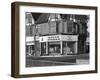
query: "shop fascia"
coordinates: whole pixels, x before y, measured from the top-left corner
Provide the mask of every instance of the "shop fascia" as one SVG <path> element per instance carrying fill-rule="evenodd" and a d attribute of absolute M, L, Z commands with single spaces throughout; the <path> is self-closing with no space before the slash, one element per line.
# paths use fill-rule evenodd
<path fill-rule="evenodd" d="M 50 36 L 43 36 L 39 38 L 40 43 L 41 42 L 45 42 L 58 41 L 77 41 L 78 40 L 78 36 L 76 35 L 52 35 Z"/>

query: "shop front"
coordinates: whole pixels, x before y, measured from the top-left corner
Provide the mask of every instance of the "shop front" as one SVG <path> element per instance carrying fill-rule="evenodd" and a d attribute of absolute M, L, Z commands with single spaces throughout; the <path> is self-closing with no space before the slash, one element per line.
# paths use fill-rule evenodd
<path fill-rule="evenodd" d="M 40 47 L 39 36 L 38 38 L 37 36 L 35 41 L 34 37 L 26 37 L 26 55 L 27 57 L 32 56 L 40 56 Z"/>
<path fill-rule="evenodd" d="M 56 56 L 67 55 L 71 55 L 79 53 L 77 51 L 77 42 L 78 38 L 77 35 L 52 35 L 50 36 L 44 36 L 40 37 L 40 45 L 41 49 L 40 52 L 41 56 Z"/>
<path fill-rule="evenodd" d="M 32 42 L 27 42 L 26 47 L 26 56 L 28 57 L 29 56 L 33 56 L 34 54 L 34 43 Z"/>

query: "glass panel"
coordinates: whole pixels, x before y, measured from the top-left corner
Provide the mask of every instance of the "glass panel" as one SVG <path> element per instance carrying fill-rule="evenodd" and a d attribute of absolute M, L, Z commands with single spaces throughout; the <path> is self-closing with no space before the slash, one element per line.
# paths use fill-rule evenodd
<path fill-rule="evenodd" d="M 75 47 L 75 42 L 63 42 L 63 55 L 71 54 L 75 54 L 75 50 L 76 46 Z"/>
<path fill-rule="evenodd" d="M 56 55 L 60 55 L 60 42 L 49 42 L 48 47 L 49 55 L 51 55 L 55 56 Z"/>
<path fill-rule="evenodd" d="M 29 56 L 33 56 L 34 54 L 34 45 L 26 45 L 26 55 Z"/>

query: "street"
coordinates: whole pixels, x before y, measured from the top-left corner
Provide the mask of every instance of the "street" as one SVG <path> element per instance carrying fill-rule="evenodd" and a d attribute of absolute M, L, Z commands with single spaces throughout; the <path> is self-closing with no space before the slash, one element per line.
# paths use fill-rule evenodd
<path fill-rule="evenodd" d="M 62 56 L 58 57 L 60 56 L 55 57 L 53 56 L 54 57 L 50 56 L 38 57 L 27 57 L 26 60 L 26 67 L 34 67 L 47 66 L 55 66 L 68 65 L 74 65 L 85 64 L 89 64 L 89 55 L 87 54 L 83 54 L 85 55 L 74 55 Z"/>

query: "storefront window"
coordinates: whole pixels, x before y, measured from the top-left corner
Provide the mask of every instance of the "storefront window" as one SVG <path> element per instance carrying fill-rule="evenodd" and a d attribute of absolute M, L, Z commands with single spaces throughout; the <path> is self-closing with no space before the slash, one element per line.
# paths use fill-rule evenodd
<path fill-rule="evenodd" d="M 60 55 L 60 42 L 49 42 L 48 47 L 49 52 L 48 50 L 49 54 L 50 55 Z"/>
<path fill-rule="evenodd" d="M 71 54 L 75 54 L 75 42 L 63 42 L 63 52 L 62 50 L 63 54 L 64 55 Z"/>
<path fill-rule="evenodd" d="M 29 56 L 33 56 L 34 54 L 34 45 L 26 45 L 26 55 Z"/>
<path fill-rule="evenodd" d="M 55 42 L 45 42 L 41 43 L 41 56 L 48 56 L 46 55 L 51 56 L 64 55 L 68 55 L 75 54 L 75 52 L 76 46 L 75 48 L 76 44 L 75 46 L 76 43 L 75 42 L 71 42 L 63 41 L 62 42 L 58 41 L 53 41 Z M 48 44 L 48 45 L 47 46 L 47 44 Z M 62 46 L 62 47 L 61 48 L 61 46 Z"/>

